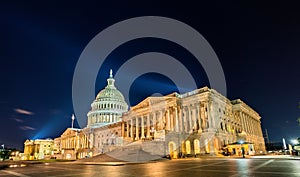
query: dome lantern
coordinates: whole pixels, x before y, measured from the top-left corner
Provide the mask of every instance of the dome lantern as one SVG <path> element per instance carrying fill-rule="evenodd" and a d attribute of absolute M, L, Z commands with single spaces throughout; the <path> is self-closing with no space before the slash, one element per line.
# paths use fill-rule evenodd
<path fill-rule="evenodd" d="M 115 80 L 114 81 L 112 69 L 110 69 L 110 74 L 108 79 L 107 80 L 107 85 L 108 83 L 107 87 L 110 87 L 115 88 L 114 84 Z"/>

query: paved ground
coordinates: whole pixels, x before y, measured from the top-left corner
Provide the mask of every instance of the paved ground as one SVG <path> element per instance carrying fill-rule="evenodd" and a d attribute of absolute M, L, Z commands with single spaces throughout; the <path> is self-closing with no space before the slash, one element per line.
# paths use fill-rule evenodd
<path fill-rule="evenodd" d="M 269 158 L 248 158 L 244 159 L 240 158 L 212 158 L 210 159 L 186 159 L 137 164 L 114 163 L 103 165 L 89 165 L 85 164 L 63 163 L 64 162 L 54 163 L 28 164 L 27 166 L 21 167 L 19 165 L 15 167 L 13 166 L 0 170 L 0 177 L 16 176 L 23 177 L 41 177 L 48 176 L 57 177 L 61 176 L 64 177 L 68 176 L 81 177 L 85 176 L 92 177 L 99 177 L 97 176 L 106 177 L 127 177 L 166 176 L 182 177 L 186 176 L 189 177 L 193 176 L 210 177 L 208 176 L 217 177 L 242 177 L 246 176 L 269 177 L 283 177 L 300 176 L 300 159 L 275 158 L 277 159 Z"/>

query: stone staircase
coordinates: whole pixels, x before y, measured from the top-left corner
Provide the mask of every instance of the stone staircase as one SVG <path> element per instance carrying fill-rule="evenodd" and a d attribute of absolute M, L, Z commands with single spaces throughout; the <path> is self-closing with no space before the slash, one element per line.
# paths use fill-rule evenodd
<path fill-rule="evenodd" d="M 158 141 L 146 141 L 138 140 L 140 141 L 135 141 L 119 147 L 111 151 L 106 153 L 108 155 L 116 159 L 118 159 L 122 161 L 135 162 L 140 162 L 158 160 L 162 159 L 163 156 L 165 156 L 164 142 Z"/>

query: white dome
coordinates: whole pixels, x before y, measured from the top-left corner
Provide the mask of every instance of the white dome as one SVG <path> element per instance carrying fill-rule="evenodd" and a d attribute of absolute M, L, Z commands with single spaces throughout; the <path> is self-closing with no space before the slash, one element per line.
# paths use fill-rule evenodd
<path fill-rule="evenodd" d="M 115 80 L 114 79 L 112 74 L 112 70 L 110 70 L 110 75 L 108 79 L 107 80 L 107 86 L 97 94 L 96 98 L 91 105 L 91 111 L 87 114 L 88 118 L 88 127 L 98 127 L 117 122 L 121 120 L 121 115 L 128 110 L 128 106 L 122 94 L 114 85 Z"/>

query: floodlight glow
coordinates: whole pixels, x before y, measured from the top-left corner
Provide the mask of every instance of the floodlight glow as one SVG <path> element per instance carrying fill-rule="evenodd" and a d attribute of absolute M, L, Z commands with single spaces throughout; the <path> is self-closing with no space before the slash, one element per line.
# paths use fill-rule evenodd
<path fill-rule="evenodd" d="M 295 145 L 300 143 L 297 141 L 299 140 L 294 139 L 293 140 L 292 138 L 291 143 Z"/>

